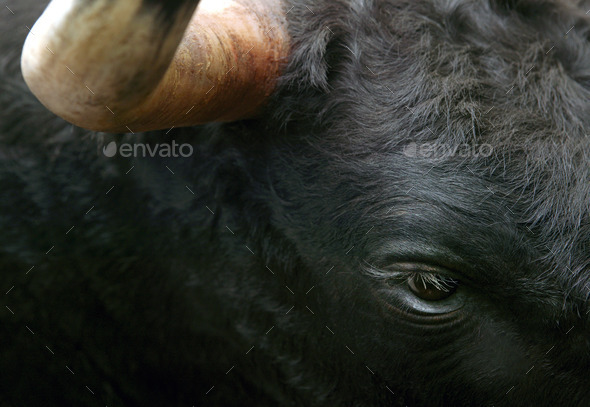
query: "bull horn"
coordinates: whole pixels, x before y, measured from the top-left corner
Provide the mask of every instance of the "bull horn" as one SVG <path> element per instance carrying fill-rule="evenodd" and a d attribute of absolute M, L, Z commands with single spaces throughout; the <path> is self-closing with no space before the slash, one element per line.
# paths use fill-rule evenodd
<path fill-rule="evenodd" d="M 285 13 L 279 0 L 204 0 L 197 6 L 198 1 L 182 0 L 169 1 L 143 0 L 53 0 L 30 31 L 24 46 L 21 61 L 23 76 L 30 89 L 47 108 L 71 123 L 92 130 L 110 132 L 135 132 L 193 125 L 216 121 L 231 121 L 255 116 L 273 91 L 289 48 Z"/>

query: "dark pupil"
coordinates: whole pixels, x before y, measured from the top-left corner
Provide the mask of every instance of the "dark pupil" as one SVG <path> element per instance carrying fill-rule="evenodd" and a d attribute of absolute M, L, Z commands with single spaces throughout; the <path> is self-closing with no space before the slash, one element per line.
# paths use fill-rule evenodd
<path fill-rule="evenodd" d="M 457 287 L 457 283 L 453 280 L 444 280 L 444 289 L 439 288 L 430 282 L 425 280 L 418 275 L 416 275 L 408 280 L 408 285 L 411 291 L 418 297 L 425 300 L 432 301 L 442 300 L 447 298 L 454 293 Z"/>

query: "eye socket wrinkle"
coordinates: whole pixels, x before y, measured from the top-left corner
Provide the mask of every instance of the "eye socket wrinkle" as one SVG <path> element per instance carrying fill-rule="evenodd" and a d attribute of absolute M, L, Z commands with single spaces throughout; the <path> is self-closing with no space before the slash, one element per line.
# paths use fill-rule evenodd
<path fill-rule="evenodd" d="M 501 254 L 494 252 L 492 248 L 488 248 L 488 252 L 484 252 L 485 248 L 471 248 L 468 240 L 464 239 L 464 244 L 446 246 L 421 236 L 415 241 L 404 239 L 387 241 L 374 250 L 363 259 L 364 263 L 370 267 L 368 274 L 375 278 L 381 278 L 388 275 L 393 264 L 397 270 L 402 269 L 406 271 L 429 272 L 459 280 L 466 285 L 496 287 L 502 287 L 521 277 L 526 277 L 526 272 L 530 266 L 526 264 L 525 256 L 520 258 L 508 259 Z"/>
<path fill-rule="evenodd" d="M 424 244 L 419 242 L 395 241 L 384 245 L 364 260 L 364 271 L 373 277 L 380 278 L 389 278 L 394 271 L 412 272 L 427 272 L 467 282 L 475 280 L 477 273 L 473 272 L 474 267 L 461 257 L 448 249 Z"/>

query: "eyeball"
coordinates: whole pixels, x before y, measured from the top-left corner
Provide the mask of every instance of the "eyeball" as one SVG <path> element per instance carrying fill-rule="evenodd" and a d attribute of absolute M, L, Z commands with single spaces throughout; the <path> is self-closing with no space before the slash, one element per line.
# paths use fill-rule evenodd
<path fill-rule="evenodd" d="M 408 287 L 413 294 L 419 298 L 426 301 L 439 301 L 447 298 L 454 294 L 458 286 L 458 282 L 453 279 L 430 273 L 415 273 L 407 280 Z"/>

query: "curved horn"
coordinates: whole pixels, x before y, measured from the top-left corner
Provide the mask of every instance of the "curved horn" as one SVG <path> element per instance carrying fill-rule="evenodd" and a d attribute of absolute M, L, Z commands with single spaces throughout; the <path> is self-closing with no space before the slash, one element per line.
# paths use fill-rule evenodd
<path fill-rule="evenodd" d="M 194 125 L 214 121 L 231 121 L 255 116 L 272 91 L 288 52 L 288 39 L 285 14 L 279 0 L 203 0 L 195 10 L 198 1 L 182 0 L 167 1 L 141 0 L 53 0 L 33 27 L 25 42 L 21 63 L 24 78 L 30 89 L 45 106 L 59 116 L 81 127 L 108 132 L 133 132 Z"/>

